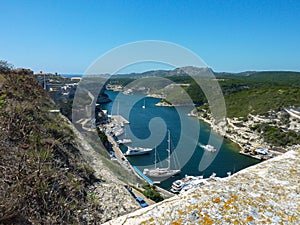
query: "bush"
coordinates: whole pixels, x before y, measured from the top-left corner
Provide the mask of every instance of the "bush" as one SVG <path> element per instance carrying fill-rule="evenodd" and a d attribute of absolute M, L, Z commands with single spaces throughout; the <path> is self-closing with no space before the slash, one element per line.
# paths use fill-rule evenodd
<path fill-rule="evenodd" d="M 146 184 L 142 186 L 144 189 L 144 191 L 142 193 L 148 198 L 156 202 L 159 202 L 163 200 L 163 198 L 159 192 L 157 191 L 155 186 L 153 185 Z"/>

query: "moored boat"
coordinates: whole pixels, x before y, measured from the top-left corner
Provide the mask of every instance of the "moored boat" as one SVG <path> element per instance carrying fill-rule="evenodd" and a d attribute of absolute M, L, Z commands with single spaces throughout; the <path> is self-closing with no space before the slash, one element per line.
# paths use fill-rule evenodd
<path fill-rule="evenodd" d="M 154 149 L 150 148 L 134 147 L 135 148 L 131 147 L 128 147 L 128 149 L 124 155 L 124 156 L 128 156 L 143 155 L 148 154 Z"/>
<path fill-rule="evenodd" d="M 197 188 L 204 185 L 209 183 L 210 182 L 206 179 L 205 179 L 201 178 L 203 179 L 197 179 L 190 182 L 181 189 L 179 193 L 181 194 L 190 190 L 191 189 Z"/>
<path fill-rule="evenodd" d="M 130 139 L 120 139 L 122 140 L 118 140 L 117 143 L 120 144 L 128 144 L 132 143 L 132 140 Z"/>
<path fill-rule="evenodd" d="M 204 180 L 203 177 L 204 176 L 191 176 L 185 175 L 185 177 L 179 180 L 177 180 L 172 183 L 171 192 L 175 193 L 179 193 L 184 187 L 189 185 L 194 182 L 198 180 Z"/>
<path fill-rule="evenodd" d="M 143 172 L 145 175 L 153 179 L 158 180 L 156 179 L 160 180 L 168 178 L 176 175 L 180 173 L 182 171 L 179 169 L 171 169 L 170 161 L 171 163 L 170 156 L 171 149 L 170 136 L 170 131 L 168 131 L 168 150 L 167 148 L 168 156 L 167 160 L 168 162 L 168 166 L 163 168 L 160 168 L 156 167 L 156 147 L 155 150 L 155 167 L 156 168 L 152 169 L 145 168 Z"/>

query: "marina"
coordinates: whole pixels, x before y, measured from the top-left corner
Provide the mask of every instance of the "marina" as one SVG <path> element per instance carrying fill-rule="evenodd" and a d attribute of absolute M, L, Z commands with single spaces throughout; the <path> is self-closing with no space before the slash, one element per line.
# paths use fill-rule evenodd
<path fill-rule="evenodd" d="M 179 160 L 179 164 L 177 176 L 172 175 L 166 179 L 161 180 L 154 177 L 150 178 L 153 182 L 159 183 L 158 186 L 166 190 L 170 190 L 173 182 L 184 177 L 186 173 L 192 176 L 202 176 L 206 178 L 210 177 L 212 173 L 216 173 L 218 177 L 226 177 L 228 171 L 234 173 L 244 168 L 257 163 L 261 161 L 239 154 L 239 149 L 229 141 L 225 140 L 212 163 L 204 170 L 200 171 L 198 167 L 201 159 L 206 151 L 197 144 L 201 143 L 205 146 L 208 140 L 211 130 L 207 124 L 200 121 L 196 118 L 187 116 L 191 109 L 188 107 L 180 107 L 178 112 L 172 107 L 156 107 L 155 105 L 161 99 L 146 97 L 147 106 L 143 108 L 145 96 L 137 95 L 125 95 L 119 92 L 110 91 L 106 91 L 112 102 L 102 105 L 102 109 L 106 110 L 111 121 L 102 128 L 107 136 L 112 145 L 115 156 L 124 167 L 141 177 L 133 168 L 133 166 L 144 172 L 145 169 L 168 168 L 168 138 L 168 133 L 166 129 L 162 124 L 152 120 L 154 117 L 161 117 L 171 134 L 171 164 L 174 167 L 174 156 L 173 152 L 175 152 Z M 149 154 L 131 157 L 126 157 L 125 154 L 128 149 L 128 147 L 153 148 L 157 146 L 155 151 L 149 151 Z M 111 133 L 111 129 L 116 126 L 121 127 L 126 132 L 118 137 Z M 188 133 L 195 129 L 200 129 L 200 134 L 197 140 L 191 139 L 192 134 Z M 190 158 L 184 165 L 182 160 L 190 155 Z M 150 120 L 155 131 L 150 131 L 149 126 Z M 222 138 L 218 135 L 213 133 L 213 138 L 217 139 Z M 126 139 L 130 139 L 132 143 L 121 143 Z M 183 127 L 187 125 L 188 131 Z M 132 107 L 131 102 L 136 102 Z M 119 111 L 120 115 L 114 115 Z M 177 166 L 171 169 L 177 170 Z M 114 101 L 119 103 L 113 104 Z M 180 124 L 180 119 L 183 120 Z M 154 139 L 149 138 L 154 136 Z"/>

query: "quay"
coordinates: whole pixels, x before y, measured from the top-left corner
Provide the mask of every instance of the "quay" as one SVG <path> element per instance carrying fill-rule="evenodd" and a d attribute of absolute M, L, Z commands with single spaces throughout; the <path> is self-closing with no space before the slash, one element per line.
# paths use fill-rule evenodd
<path fill-rule="evenodd" d="M 251 152 L 246 152 L 242 150 L 238 152 L 241 154 L 249 157 L 251 157 L 259 160 L 263 160 L 263 159 L 260 155 L 256 155 L 249 153 Z"/>

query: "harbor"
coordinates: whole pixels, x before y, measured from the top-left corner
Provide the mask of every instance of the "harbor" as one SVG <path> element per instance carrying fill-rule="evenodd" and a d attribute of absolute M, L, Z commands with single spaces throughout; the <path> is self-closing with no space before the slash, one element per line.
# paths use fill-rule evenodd
<path fill-rule="evenodd" d="M 171 133 L 172 150 L 176 150 L 181 170 L 179 174 L 162 181 L 159 184 L 155 182 L 156 186 L 165 190 L 170 194 L 172 183 L 177 180 L 184 178 L 186 174 L 193 176 L 202 176 L 207 179 L 211 174 L 216 173 L 218 177 L 227 177 L 227 172 L 234 173 L 244 168 L 259 162 L 260 160 L 255 159 L 239 154 L 239 149 L 237 148 L 227 140 L 223 142 L 221 149 L 217 152 L 211 147 L 206 144 L 210 134 L 210 127 L 196 118 L 187 116 L 191 109 L 187 107 L 180 107 L 179 112 L 171 107 L 156 107 L 155 105 L 160 99 L 146 97 L 146 107 L 142 108 L 145 103 L 144 99 L 136 95 L 125 95 L 119 92 L 106 91 L 112 102 L 102 105 L 102 109 L 106 111 L 109 121 L 107 124 L 103 124 L 101 129 L 105 133 L 112 145 L 113 155 L 112 160 L 117 159 L 123 167 L 145 180 L 141 175 L 145 169 L 155 169 L 155 151 L 151 151 L 144 155 L 127 157 L 123 154 L 127 151 L 127 146 L 133 147 L 150 148 L 154 149 L 157 145 L 157 167 L 164 168 L 168 165 L 164 163 L 168 156 L 168 137 L 167 133 L 160 133 L 165 129 L 163 125 L 151 119 L 159 116 L 164 121 Z M 212 163 L 203 171 L 199 171 L 198 165 L 205 152 L 208 154 L 216 156 Z M 194 129 L 200 129 L 201 133 L 196 145 L 194 145 L 189 132 Z M 149 126 L 149 121 L 153 122 L 156 131 L 150 133 Z M 182 159 L 188 154 L 192 156 L 187 163 L 183 164 Z M 159 144 L 148 139 L 150 136 L 154 136 L 158 139 L 160 139 Z M 180 123 L 180 117 L 189 129 L 185 130 Z M 176 149 L 181 141 L 185 142 L 184 148 Z M 123 129 L 123 133 L 117 137 L 114 132 Z M 119 141 L 130 140 L 129 144 L 123 144 Z M 137 102 L 133 107 L 127 102 Z M 215 134 L 211 134 L 217 139 L 222 138 Z M 139 174 L 134 168 L 135 166 L 141 173 Z M 173 169 L 177 169 L 172 162 Z M 139 102 L 135 99 L 141 99 Z M 118 111 L 120 115 L 117 115 Z"/>

